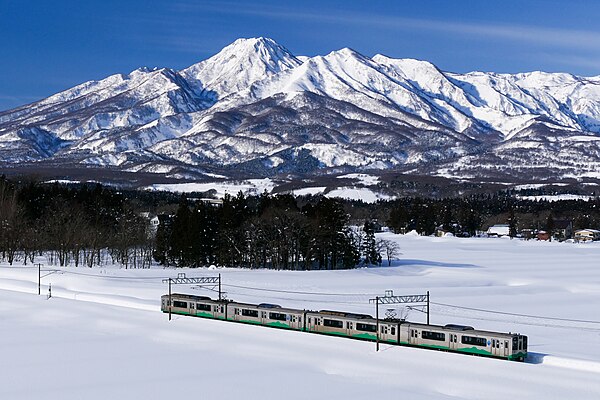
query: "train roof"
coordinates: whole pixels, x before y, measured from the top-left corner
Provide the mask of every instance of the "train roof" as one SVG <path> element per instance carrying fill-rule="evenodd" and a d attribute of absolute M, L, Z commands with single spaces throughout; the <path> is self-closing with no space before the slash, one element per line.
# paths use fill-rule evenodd
<path fill-rule="evenodd" d="M 519 336 L 524 336 L 517 333 L 507 332 L 498 332 L 482 330 L 478 330 L 473 328 L 469 326 L 450 324 L 444 325 L 429 325 L 421 323 L 405 322 L 405 323 L 422 328 L 438 329 L 446 331 L 461 331 L 471 333 L 475 335 L 496 336 L 504 336 L 508 337 Z M 457 327 L 466 328 L 468 329 L 457 329 Z M 447 327 L 450 326 L 450 328 Z"/>
<path fill-rule="evenodd" d="M 203 296 L 187 294 L 179 293 L 172 293 L 171 296 L 185 299 L 195 301 L 211 301 L 217 303 L 226 303 L 232 301 L 225 299 L 221 300 L 213 299 L 207 296 Z M 166 294 L 161 297 L 167 297 L 170 295 Z"/>
<path fill-rule="evenodd" d="M 267 303 L 261 303 L 257 305 L 259 306 L 257 307 L 262 308 L 283 308 L 280 305 Z"/>
<path fill-rule="evenodd" d="M 194 295 L 179 293 L 172 293 L 171 296 L 176 296 L 180 298 L 185 298 L 191 300 L 210 300 L 214 301 L 216 300 L 212 300 L 210 297 L 206 296 L 202 296 Z M 162 296 L 164 297 L 168 297 L 169 295 L 167 294 L 165 295 Z"/>
<path fill-rule="evenodd" d="M 311 311 L 309 312 L 315 314 L 328 315 L 334 317 L 350 318 L 359 319 L 373 319 L 372 315 L 354 313 L 326 310 L 322 310 L 318 311 Z"/>
<path fill-rule="evenodd" d="M 264 309 L 272 309 L 278 312 L 298 313 L 302 313 L 305 311 L 303 310 L 290 308 L 286 308 L 273 304 L 266 303 L 256 304 L 247 303 L 233 302 L 228 303 L 235 307 L 244 307 Z"/>

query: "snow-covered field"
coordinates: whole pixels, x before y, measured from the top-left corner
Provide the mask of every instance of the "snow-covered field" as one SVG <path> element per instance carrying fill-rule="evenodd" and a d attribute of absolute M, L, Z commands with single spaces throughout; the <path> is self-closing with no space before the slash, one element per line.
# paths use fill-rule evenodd
<path fill-rule="evenodd" d="M 384 233 L 383 237 L 399 241 L 402 254 L 390 267 L 337 271 L 303 272 L 225 269 L 175 270 L 156 268 L 148 270 L 126 270 L 116 267 L 67 269 L 42 278 L 42 296 L 37 296 L 37 268 L 29 266 L 0 267 L 0 399 L 283 399 L 452 399 L 600 399 L 600 244 L 572 244 L 485 239 L 434 238 Z M 278 303 L 284 306 L 317 309 L 335 309 L 375 313 L 367 299 L 391 289 L 396 294 L 432 293 L 431 321 L 436 324 L 457 323 L 493 330 L 519 332 L 529 336 L 529 361 L 521 363 L 386 345 L 377 353 L 373 343 L 179 316 L 170 321 L 159 311 L 159 298 L 168 290 L 161 279 L 183 272 L 190 276 L 213 276 L 220 272 L 228 297 L 238 301 Z M 215 296 L 212 292 L 179 285 L 175 291 Z M 425 321 L 424 314 L 410 310 L 408 320 Z M 47 300 L 48 283 L 52 283 L 52 298 Z"/>

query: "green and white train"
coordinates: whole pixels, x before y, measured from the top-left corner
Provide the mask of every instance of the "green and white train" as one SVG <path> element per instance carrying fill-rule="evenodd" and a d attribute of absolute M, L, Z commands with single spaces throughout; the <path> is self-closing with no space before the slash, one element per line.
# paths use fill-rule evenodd
<path fill-rule="evenodd" d="M 511 333 L 505 333 L 477 330 L 469 326 L 450 324 L 443 326 L 414 323 L 402 320 L 375 319 L 370 315 L 325 310 L 313 311 L 283 308 L 278 305 L 264 303 L 260 304 L 239 303 L 228 300 L 214 300 L 208 297 L 183 294 L 171 294 L 171 305 L 167 294 L 161 297 L 161 308 L 163 312 L 273 327 L 322 334 L 339 336 L 363 340 L 377 341 L 377 325 L 379 325 L 379 338 L 381 342 L 397 345 L 418 347 L 518 361 L 524 361 L 527 356 L 527 336 Z"/>

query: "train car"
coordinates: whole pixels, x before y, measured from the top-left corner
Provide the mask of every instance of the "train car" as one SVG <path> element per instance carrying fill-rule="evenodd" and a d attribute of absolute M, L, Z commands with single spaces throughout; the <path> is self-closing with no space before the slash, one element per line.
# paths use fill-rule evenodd
<path fill-rule="evenodd" d="M 527 355 L 527 337 L 519 334 L 494 332 L 477 330 L 469 326 L 450 324 L 444 326 L 410 323 L 402 324 L 399 344 L 443 350 L 477 355 L 523 361 Z"/>
<path fill-rule="evenodd" d="M 283 308 L 279 305 L 264 303 L 256 305 L 252 304 L 231 302 L 227 306 L 228 320 L 233 321 L 287 329 L 300 330 L 304 330 L 304 311 L 295 309 Z"/>
<path fill-rule="evenodd" d="M 365 340 L 377 341 L 377 320 L 370 315 L 340 312 L 336 311 L 322 310 L 317 312 L 313 311 L 306 313 L 307 322 L 306 329 L 309 332 L 340 336 Z M 379 320 L 379 340 L 396 344 L 398 343 L 398 322 Z"/>
<path fill-rule="evenodd" d="M 176 293 L 171 295 L 171 312 L 177 314 L 208 318 L 220 319 L 225 320 L 227 316 L 227 310 L 225 301 L 212 300 L 210 297 L 202 296 L 198 296 Z M 161 298 L 161 310 L 164 312 L 169 312 L 169 295 L 163 295 Z"/>

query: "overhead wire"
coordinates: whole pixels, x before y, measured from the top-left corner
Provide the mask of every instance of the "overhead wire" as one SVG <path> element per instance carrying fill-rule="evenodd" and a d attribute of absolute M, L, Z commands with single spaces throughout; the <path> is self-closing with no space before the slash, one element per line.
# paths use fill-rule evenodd
<path fill-rule="evenodd" d="M 434 302 L 430 302 L 432 304 L 454 308 L 481 312 L 513 316 L 521 317 L 542 319 L 569 322 L 581 323 L 600 324 L 600 321 L 591 320 L 571 319 L 566 318 L 552 317 L 536 315 L 514 313 L 504 312 L 495 310 L 491 310 L 476 308 L 455 305 L 444 303 Z"/>

